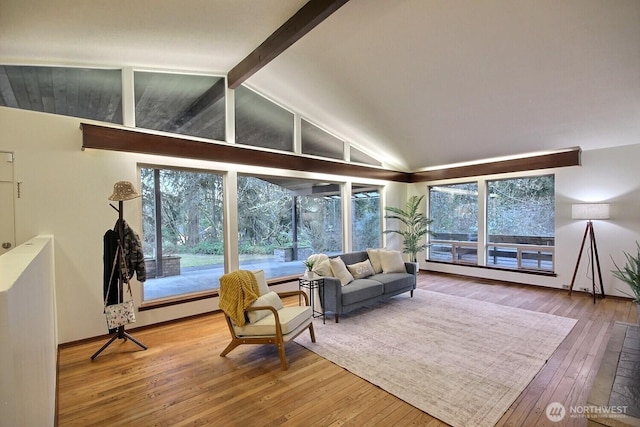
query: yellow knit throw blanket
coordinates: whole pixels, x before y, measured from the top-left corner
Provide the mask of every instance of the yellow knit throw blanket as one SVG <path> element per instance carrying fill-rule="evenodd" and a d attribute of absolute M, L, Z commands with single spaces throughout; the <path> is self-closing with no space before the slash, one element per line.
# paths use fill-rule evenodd
<path fill-rule="evenodd" d="M 219 306 L 234 322 L 237 326 L 243 326 L 246 322 L 245 314 L 244 310 L 252 304 L 259 297 L 259 289 L 255 276 L 251 271 L 245 270 L 239 270 L 224 275 L 220 277 L 220 291 Z"/>

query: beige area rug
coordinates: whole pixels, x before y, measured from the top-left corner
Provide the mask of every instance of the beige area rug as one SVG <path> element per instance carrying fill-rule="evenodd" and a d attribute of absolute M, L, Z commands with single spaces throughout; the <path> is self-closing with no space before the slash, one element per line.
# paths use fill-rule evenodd
<path fill-rule="evenodd" d="M 408 294 L 400 295 L 372 309 L 363 309 L 342 316 L 337 325 L 331 316 L 324 325 L 321 318 L 314 321 L 317 343 L 311 343 L 307 333 L 297 337 L 295 341 L 318 354 L 442 421 L 457 427 L 493 426 L 497 422 L 534 377 L 574 326 L 577 320 L 418 289 L 410 299 Z"/>

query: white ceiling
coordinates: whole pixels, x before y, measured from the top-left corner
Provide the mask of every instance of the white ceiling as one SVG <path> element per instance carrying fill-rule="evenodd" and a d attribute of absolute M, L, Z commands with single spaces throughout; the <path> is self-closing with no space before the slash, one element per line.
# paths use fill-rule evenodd
<path fill-rule="evenodd" d="M 384 161 L 390 167 L 411 171 L 433 166 L 575 146 L 590 149 L 640 143 L 640 0 L 352 0 L 251 78 L 246 83 Z M 0 0 L 0 63 L 104 65 L 144 67 L 226 73 L 307 2 L 304 0 Z"/>

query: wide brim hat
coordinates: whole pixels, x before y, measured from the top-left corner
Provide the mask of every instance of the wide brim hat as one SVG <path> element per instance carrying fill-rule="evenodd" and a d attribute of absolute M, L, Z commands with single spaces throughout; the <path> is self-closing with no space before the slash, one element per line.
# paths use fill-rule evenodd
<path fill-rule="evenodd" d="M 120 181 L 114 184 L 114 190 L 112 195 L 107 199 L 114 201 L 124 201 L 133 199 L 141 196 L 136 190 L 132 183 L 128 181 Z"/>

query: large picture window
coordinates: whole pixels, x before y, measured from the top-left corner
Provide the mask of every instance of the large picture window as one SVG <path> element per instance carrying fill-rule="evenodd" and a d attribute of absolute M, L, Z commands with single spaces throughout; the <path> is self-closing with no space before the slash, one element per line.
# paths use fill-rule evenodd
<path fill-rule="evenodd" d="M 483 179 L 473 182 L 429 186 L 429 215 L 432 220 L 429 252 L 429 260 L 516 270 L 554 272 L 555 192 L 553 175 L 487 180 Z M 478 197 L 480 187 L 487 197 Z M 484 224 L 478 226 L 484 217 Z M 478 230 L 484 230 L 480 236 Z"/>
<path fill-rule="evenodd" d="M 487 181 L 487 265 L 499 267 L 553 271 L 553 261 L 555 218 L 554 175 Z"/>
<path fill-rule="evenodd" d="M 342 248 L 342 219 L 340 190 L 338 184 L 322 183 L 310 180 L 265 176 L 247 176 L 238 176 L 238 215 L 240 268 L 250 270 L 263 269 L 268 279 L 298 275 L 304 272 L 303 260 L 313 253 L 339 253 Z"/>
<path fill-rule="evenodd" d="M 352 189 L 352 250 L 357 251 L 361 251 L 370 248 L 377 248 L 381 247 L 381 220 L 380 191 L 376 188 L 358 185 L 354 185 Z"/>
<path fill-rule="evenodd" d="M 147 271 L 147 280 L 144 284 L 144 301 L 173 297 L 192 293 L 213 290 L 219 287 L 219 277 L 224 274 L 223 215 L 223 198 L 222 175 L 213 173 L 166 169 L 141 168 L 143 223 L 143 249 Z"/>
<path fill-rule="evenodd" d="M 477 264 L 478 256 L 477 250 L 478 226 L 478 183 L 461 183 L 457 184 L 433 186 L 429 188 L 429 216 L 433 221 L 430 228 L 433 233 L 429 248 L 429 259 L 439 261 Z"/>

